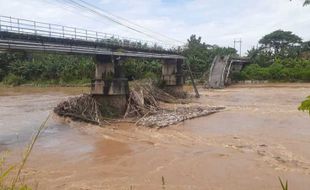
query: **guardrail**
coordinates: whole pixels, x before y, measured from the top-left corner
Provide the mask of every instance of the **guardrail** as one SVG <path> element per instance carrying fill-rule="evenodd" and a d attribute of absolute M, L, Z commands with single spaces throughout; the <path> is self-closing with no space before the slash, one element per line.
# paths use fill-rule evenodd
<path fill-rule="evenodd" d="M 132 48 L 144 49 L 151 50 L 163 50 L 177 53 L 182 47 L 174 46 L 162 43 L 158 43 L 150 41 L 142 40 L 131 38 L 120 37 L 119 35 L 116 35 L 105 33 L 84 29 L 53 24 L 28 20 L 4 16 L 0 16 L 0 31 L 5 32 L 38 36 L 45 37 L 66 39 L 83 41 L 92 42 L 98 42 L 116 46 Z"/>

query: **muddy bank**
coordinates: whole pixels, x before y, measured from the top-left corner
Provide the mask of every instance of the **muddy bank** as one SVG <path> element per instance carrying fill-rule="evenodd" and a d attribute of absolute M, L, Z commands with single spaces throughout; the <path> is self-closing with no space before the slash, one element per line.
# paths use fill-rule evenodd
<path fill-rule="evenodd" d="M 223 106 L 227 108 L 224 112 L 202 118 L 186 121 L 181 124 L 160 130 L 135 127 L 135 123 L 119 123 L 105 128 L 101 128 L 86 124 L 71 122 L 55 116 L 49 123 L 49 127 L 41 137 L 27 165 L 25 176 L 28 183 L 33 184 L 39 183 L 39 189 L 164 189 L 188 189 L 243 190 L 280 189 L 278 176 L 289 180 L 291 189 L 307 190 L 310 185 L 310 119 L 308 114 L 297 111 L 298 104 L 310 94 L 310 85 L 301 84 L 295 85 L 279 84 L 275 86 L 235 86 L 222 90 L 202 90 L 202 98 L 198 101 L 198 105 L 213 106 Z M 25 141 L 15 139 L 13 135 L 25 136 L 30 135 L 33 131 L 58 102 L 66 98 L 71 93 L 63 92 L 51 92 L 47 89 L 39 93 L 26 92 L 11 96 L 0 96 L 1 110 L 0 144 L 7 144 L 1 147 L 10 150 L 15 158 L 19 157 L 19 150 L 17 145 L 23 145 Z M 163 177 L 165 182 L 164 188 L 162 182 Z"/>

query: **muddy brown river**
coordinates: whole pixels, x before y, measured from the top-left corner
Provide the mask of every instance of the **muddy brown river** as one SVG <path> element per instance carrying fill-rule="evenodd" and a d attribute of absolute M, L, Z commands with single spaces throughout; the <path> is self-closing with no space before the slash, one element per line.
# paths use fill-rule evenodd
<path fill-rule="evenodd" d="M 32 153 L 23 173 L 24 182 L 38 189 L 52 189 L 73 190 L 77 189 L 146 190 L 233 190 L 281 190 L 278 177 L 289 181 L 290 190 L 310 190 L 310 119 L 309 114 L 298 111 L 297 107 L 310 93 L 310 84 L 268 84 L 266 85 L 239 85 L 221 90 L 209 90 L 201 89 L 202 98 L 196 101 L 202 105 L 225 106 L 227 110 L 213 115 L 192 120 L 164 129 L 159 130 L 136 127 L 131 123 L 119 123 L 103 128 L 87 124 L 79 123 L 54 116 L 48 121 L 48 127 L 40 137 Z M 10 88 L 2 88 L 0 90 L 0 152 L 8 151 L 8 158 L 11 163 L 18 162 L 25 147 L 30 140 L 32 135 L 49 114 L 55 105 L 70 96 L 88 92 L 88 88 L 32 88 L 28 87 Z"/>

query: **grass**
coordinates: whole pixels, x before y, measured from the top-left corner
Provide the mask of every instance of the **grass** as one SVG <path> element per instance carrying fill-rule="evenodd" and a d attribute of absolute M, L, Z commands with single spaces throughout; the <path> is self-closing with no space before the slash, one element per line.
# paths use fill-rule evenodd
<path fill-rule="evenodd" d="M 3 80 L 3 82 L 5 85 L 16 86 L 23 84 L 25 82 L 23 78 L 19 76 L 12 74 L 8 74 Z"/>
<path fill-rule="evenodd" d="M 48 119 L 49 121 L 50 116 L 50 114 L 46 119 L 41 125 L 38 129 L 37 131 L 32 138 L 31 142 L 28 146 L 26 150 L 20 163 L 16 165 L 10 166 L 8 168 L 4 169 L 5 165 L 5 156 L 4 154 L 0 160 L 0 190 L 32 190 L 27 185 L 20 183 L 20 177 L 24 168 L 25 165 L 29 157 L 30 156 L 35 144 L 43 130 L 45 129 Z M 13 173 L 16 168 L 17 170 L 16 174 L 11 183 L 8 182 L 9 180 L 8 176 L 12 173 Z"/>
<path fill-rule="evenodd" d="M 288 181 L 286 181 L 285 185 L 284 183 L 280 177 L 279 176 L 280 185 L 281 183 L 282 190 L 288 190 Z"/>

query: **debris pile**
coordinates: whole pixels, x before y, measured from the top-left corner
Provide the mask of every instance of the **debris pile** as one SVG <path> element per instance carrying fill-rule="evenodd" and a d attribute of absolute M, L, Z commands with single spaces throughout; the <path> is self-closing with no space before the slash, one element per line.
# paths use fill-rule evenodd
<path fill-rule="evenodd" d="M 160 102 L 171 103 L 175 106 L 180 106 L 184 101 L 178 99 L 157 87 L 151 83 L 144 83 L 142 84 L 134 83 L 131 88 L 126 111 L 124 118 L 135 118 L 139 121 L 136 122 L 137 125 L 155 128 L 160 128 L 179 123 L 186 120 L 209 115 L 218 112 L 224 108 L 211 107 L 189 106 L 185 107 L 183 106 L 175 110 L 164 109 L 160 107 Z M 90 94 L 85 94 L 80 96 L 71 98 L 59 104 L 54 110 L 55 113 L 61 116 L 101 125 L 106 122 L 104 118 L 106 115 L 107 106 L 103 106 L 94 98 Z"/>
<path fill-rule="evenodd" d="M 135 117 L 133 116 L 141 117 L 147 114 L 153 114 L 157 113 L 161 109 L 159 105 L 159 102 L 171 103 L 178 103 L 178 99 L 160 89 L 151 83 L 148 83 L 144 84 L 133 84 L 133 85 L 130 91 L 130 94 L 127 109 L 124 118 L 129 117 Z"/>
<path fill-rule="evenodd" d="M 82 95 L 77 97 L 69 98 L 68 100 L 61 102 L 55 109 L 54 107 L 54 112 L 60 116 L 65 117 L 69 117 L 73 119 L 76 119 L 96 124 L 101 124 L 102 118 L 102 113 L 100 107 L 100 105 L 91 95 L 85 94 Z"/>
<path fill-rule="evenodd" d="M 168 110 L 162 110 L 162 111 L 152 115 L 146 116 L 141 119 L 137 122 L 137 125 L 142 126 L 144 126 L 152 128 L 161 128 L 165 127 L 182 122 L 186 120 L 193 119 L 199 117 L 210 115 L 218 112 L 226 108 L 222 107 L 206 107 L 194 106 L 192 107 L 183 107 L 179 108 L 174 111 Z"/>

